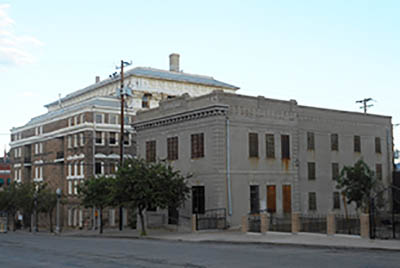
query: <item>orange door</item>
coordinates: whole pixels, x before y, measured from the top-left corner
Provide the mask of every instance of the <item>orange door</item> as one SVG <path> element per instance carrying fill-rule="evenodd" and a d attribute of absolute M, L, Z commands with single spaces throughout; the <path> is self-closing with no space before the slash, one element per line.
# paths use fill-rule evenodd
<path fill-rule="evenodd" d="M 284 185 L 282 186 L 283 200 L 283 212 L 286 213 L 291 213 L 291 186 L 289 185 Z"/>
<path fill-rule="evenodd" d="M 276 186 L 274 185 L 271 185 L 267 186 L 267 211 L 270 213 L 275 213 L 276 211 Z"/>

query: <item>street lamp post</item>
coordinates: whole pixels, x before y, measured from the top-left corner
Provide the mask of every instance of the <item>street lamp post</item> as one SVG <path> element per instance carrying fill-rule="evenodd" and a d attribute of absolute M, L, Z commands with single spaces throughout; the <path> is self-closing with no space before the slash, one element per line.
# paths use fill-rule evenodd
<path fill-rule="evenodd" d="M 63 191 L 59 188 L 57 188 L 56 192 L 57 198 L 56 215 L 56 234 L 59 234 L 60 232 L 60 209 L 59 205 L 62 192 Z"/>

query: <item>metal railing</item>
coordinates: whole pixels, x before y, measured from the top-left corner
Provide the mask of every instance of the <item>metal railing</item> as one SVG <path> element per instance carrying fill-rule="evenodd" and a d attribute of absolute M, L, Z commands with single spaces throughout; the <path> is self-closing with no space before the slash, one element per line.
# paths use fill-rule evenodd
<path fill-rule="evenodd" d="M 248 231 L 251 232 L 261 232 L 261 218 L 260 214 L 249 214 L 248 217 Z"/>
<path fill-rule="evenodd" d="M 226 209 L 224 208 L 216 208 L 218 209 L 213 209 L 205 210 L 204 214 L 196 214 L 196 229 L 198 230 L 213 229 L 226 229 L 227 227 L 226 214 Z"/>
<path fill-rule="evenodd" d="M 318 214 L 304 214 L 300 216 L 301 227 L 301 231 L 303 232 L 320 233 L 327 233 L 327 217 L 326 215 Z"/>
<path fill-rule="evenodd" d="M 291 227 L 291 214 L 284 214 L 280 215 L 275 213 L 270 213 L 269 216 L 269 231 L 284 232 L 290 232 L 292 231 Z"/>
<path fill-rule="evenodd" d="M 341 234 L 360 235 L 360 219 L 358 215 L 348 215 L 347 217 L 344 215 L 335 215 L 335 217 L 336 233 Z"/>

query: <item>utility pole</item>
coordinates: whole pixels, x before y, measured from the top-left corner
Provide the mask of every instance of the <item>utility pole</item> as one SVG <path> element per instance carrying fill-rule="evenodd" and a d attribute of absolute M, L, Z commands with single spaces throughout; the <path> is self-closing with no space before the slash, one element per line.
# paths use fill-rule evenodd
<path fill-rule="evenodd" d="M 364 99 L 356 101 L 356 103 L 361 103 L 364 105 L 359 108 L 362 109 L 363 109 L 365 114 L 367 113 L 367 108 L 369 108 L 373 106 L 373 104 L 369 104 L 368 106 L 368 102 L 374 100 L 371 98 L 364 98 Z"/>
<path fill-rule="evenodd" d="M 121 114 L 120 119 L 121 125 L 120 123 L 121 128 L 120 133 L 120 167 L 121 169 L 123 165 L 124 145 L 124 101 L 125 103 L 124 97 L 126 92 L 124 92 L 124 66 L 128 66 L 132 64 L 121 60 L 121 64 L 120 68 L 121 70 L 120 74 L 121 78 L 120 87 L 121 107 Z M 119 230 L 122 231 L 123 229 L 123 206 L 119 206 Z"/>

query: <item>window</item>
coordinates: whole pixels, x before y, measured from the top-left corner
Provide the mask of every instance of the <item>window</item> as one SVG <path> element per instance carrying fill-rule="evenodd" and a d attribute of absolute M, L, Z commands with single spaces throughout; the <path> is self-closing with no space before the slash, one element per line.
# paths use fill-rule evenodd
<path fill-rule="evenodd" d="M 68 194 L 71 195 L 72 195 L 72 182 L 73 184 L 72 180 L 69 180 L 68 183 Z"/>
<path fill-rule="evenodd" d="M 43 152 L 43 143 L 39 143 L 39 153 L 42 154 Z"/>
<path fill-rule="evenodd" d="M 72 148 L 72 137 L 70 134 L 67 138 L 68 148 Z"/>
<path fill-rule="evenodd" d="M 256 133 L 250 133 L 248 134 L 249 138 L 248 140 L 249 142 L 249 157 L 258 157 L 258 134 Z"/>
<path fill-rule="evenodd" d="M 118 137 L 117 133 L 113 132 L 110 132 L 109 135 L 109 145 L 118 145 Z"/>
<path fill-rule="evenodd" d="M 259 199 L 259 186 L 257 185 L 251 185 L 250 188 L 250 213 L 254 214 L 255 213 L 259 213 L 260 208 Z"/>
<path fill-rule="evenodd" d="M 267 134 L 265 135 L 266 143 L 266 157 L 269 158 L 275 158 L 275 147 L 274 134 Z"/>
<path fill-rule="evenodd" d="M 156 141 L 154 140 L 150 141 L 147 141 L 146 144 L 146 161 L 149 162 L 154 162 L 156 159 Z"/>
<path fill-rule="evenodd" d="M 356 152 L 360 153 L 361 151 L 361 143 L 360 136 L 354 136 L 354 152 Z"/>
<path fill-rule="evenodd" d="M 333 192 L 333 209 L 340 209 L 340 196 L 339 192 Z"/>
<path fill-rule="evenodd" d="M 331 134 L 331 150 L 334 151 L 338 151 L 339 149 L 339 143 L 338 134 L 334 133 L 335 134 Z"/>
<path fill-rule="evenodd" d="M 74 116 L 74 124 L 77 125 L 78 125 L 78 116 Z"/>
<path fill-rule="evenodd" d="M 382 180 L 382 164 L 376 164 L 376 177 L 378 180 Z"/>
<path fill-rule="evenodd" d="M 95 174 L 97 175 L 104 174 L 104 163 L 102 162 L 96 162 L 95 165 Z"/>
<path fill-rule="evenodd" d="M 80 117 L 80 124 L 83 124 L 85 122 L 85 118 L 84 114 L 81 114 Z"/>
<path fill-rule="evenodd" d="M 276 186 L 274 185 L 268 185 L 267 188 L 267 211 L 270 213 L 275 213 L 276 211 Z"/>
<path fill-rule="evenodd" d="M 80 142 L 80 146 L 84 146 L 85 144 L 85 138 L 84 133 L 80 133 L 79 136 Z"/>
<path fill-rule="evenodd" d="M 130 124 L 130 116 L 124 116 L 124 124 L 126 125 Z"/>
<path fill-rule="evenodd" d="M 68 118 L 68 125 L 69 127 L 73 125 L 72 118 Z"/>
<path fill-rule="evenodd" d="M 307 163 L 308 165 L 308 180 L 314 180 L 316 179 L 316 175 L 315 162 L 309 162 Z"/>
<path fill-rule="evenodd" d="M 118 164 L 116 161 L 115 163 L 111 163 L 111 174 L 113 174 L 117 172 L 118 170 Z"/>
<path fill-rule="evenodd" d="M 337 163 L 332 163 L 331 166 L 332 180 L 337 180 L 335 179 L 339 178 L 339 164 Z"/>
<path fill-rule="evenodd" d="M 96 135 L 95 142 L 97 145 L 103 145 L 104 143 L 104 133 L 99 131 L 96 131 Z"/>
<path fill-rule="evenodd" d="M 84 177 L 84 163 L 82 160 L 80 163 L 80 176 L 83 177 Z"/>
<path fill-rule="evenodd" d="M 95 114 L 95 123 L 99 124 L 103 124 L 104 122 L 104 115 L 102 114 Z"/>
<path fill-rule="evenodd" d="M 35 154 L 39 154 L 39 145 L 37 142 L 35 145 Z"/>
<path fill-rule="evenodd" d="M 118 121 L 118 115 L 113 114 L 109 114 L 109 124 L 116 124 L 120 123 Z"/>
<path fill-rule="evenodd" d="M 205 212 L 205 190 L 204 186 L 193 186 L 192 189 L 192 213 L 195 214 L 204 214 Z"/>
<path fill-rule="evenodd" d="M 282 159 L 290 159 L 290 140 L 289 135 L 281 135 L 281 143 Z"/>
<path fill-rule="evenodd" d="M 76 134 L 72 137 L 74 137 L 74 147 L 78 147 L 78 135 Z"/>
<path fill-rule="evenodd" d="M 79 176 L 78 162 L 75 162 L 74 165 L 74 174 L 76 177 Z"/>
<path fill-rule="evenodd" d="M 199 133 L 197 134 L 192 134 L 191 137 L 191 157 L 192 159 L 196 158 L 200 158 L 204 157 L 204 133 Z"/>
<path fill-rule="evenodd" d="M 315 149 L 315 137 L 313 132 L 307 132 L 307 150 L 314 151 Z"/>
<path fill-rule="evenodd" d="M 74 180 L 74 194 L 77 195 L 78 195 L 78 180 Z"/>
<path fill-rule="evenodd" d="M 317 210 L 316 197 L 316 193 L 314 192 L 309 192 L 308 195 L 308 209 L 309 211 L 313 211 Z"/>
<path fill-rule="evenodd" d="M 169 137 L 171 138 L 167 138 L 167 159 L 170 160 L 177 160 L 178 158 L 178 137 Z"/>
<path fill-rule="evenodd" d="M 130 138 L 130 134 L 128 133 L 124 133 L 124 146 L 130 146 L 131 143 Z"/>
<path fill-rule="evenodd" d="M 68 176 L 72 176 L 72 165 L 70 162 L 68 165 Z"/>
<path fill-rule="evenodd" d="M 148 93 L 147 93 L 143 95 L 142 100 L 142 108 L 150 108 L 150 99 L 152 95 Z"/>
<path fill-rule="evenodd" d="M 375 152 L 377 153 L 381 153 L 381 139 L 379 137 L 375 137 Z"/>

